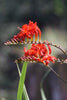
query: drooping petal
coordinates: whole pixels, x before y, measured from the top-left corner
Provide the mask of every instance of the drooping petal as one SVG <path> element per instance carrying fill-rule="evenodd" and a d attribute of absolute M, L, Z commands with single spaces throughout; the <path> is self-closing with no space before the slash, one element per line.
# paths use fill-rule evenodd
<path fill-rule="evenodd" d="M 38 27 L 39 37 L 39 43 L 41 40 L 41 31 Z"/>

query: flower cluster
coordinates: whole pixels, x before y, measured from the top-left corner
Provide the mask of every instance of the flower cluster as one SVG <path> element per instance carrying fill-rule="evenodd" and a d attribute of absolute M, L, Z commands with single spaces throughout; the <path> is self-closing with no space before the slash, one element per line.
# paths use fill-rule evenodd
<path fill-rule="evenodd" d="M 29 24 L 24 24 L 21 29 L 20 27 L 17 28 L 21 31 L 16 35 L 14 35 L 13 39 L 10 40 L 12 41 L 8 41 L 4 44 L 8 45 L 7 44 L 17 43 L 21 42 L 20 43 L 24 42 L 23 43 L 25 42 L 25 39 L 27 39 L 27 44 L 31 38 L 31 44 L 33 42 L 33 38 L 35 34 L 35 42 L 36 42 L 38 38 L 38 33 L 39 35 L 39 43 L 41 39 L 41 31 L 37 25 L 37 22 L 33 23 L 32 21 L 29 21 Z"/>
<path fill-rule="evenodd" d="M 46 45 L 48 46 L 48 50 L 47 47 L 46 48 L 45 44 L 40 44 L 42 43 L 38 44 L 32 44 L 31 48 L 28 50 L 26 50 L 25 46 L 24 49 L 24 53 L 25 51 L 24 55 L 25 57 L 29 57 L 33 58 L 34 61 L 36 61 L 44 63 L 46 65 L 48 65 L 50 61 L 54 63 L 56 61 L 54 60 L 58 60 L 53 56 L 51 56 L 51 51 L 52 53 L 51 48 L 51 46 L 50 45 Z"/>
<path fill-rule="evenodd" d="M 13 39 L 10 39 L 12 40 L 5 43 L 7 44 L 11 44 L 18 43 L 16 44 L 20 43 L 24 43 L 25 41 L 25 39 L 27 39 L 27 43 L 29 43 L 30 38 L 31 40 L 32 45 L 31 48 L 28 50 L 26 50 L 25 46 L 24 49 L 24 55 L 25 56 L 21 57 L 22 58 L 18 60 L 20 61 L 24 61 L 22 62 L 27 61 L 34 61 L 44 63 L 46 65 L 48 65 L 50 61 L 53 63 L 56 61 L 54 60 L 58 60 L 53 56 L 51 56 L 51 51 L 52 53 L 51 48 L 51 46 L 50 46 L 48 41 L 45 42 L 45 40 L 42 44 L 41 41 L 41 31 L 39 27 L 38 27 L 36 22 L 34 23 L 31 21 L 29 21 L 29 24 L 25 24 L 21 27 L 23 28 L 18 27 L 20 31 L 17 35 L 14 35 Z M 35 34 L 35 41 L 33 44 L 33 37 Z M 37 43 L 38 35 L 39 37 L 39 42 Z M 35 44 L 36 42 L 37 44 Z M 45 46 L 47 45 L 47 47 Z M 45 44 L 46 42 L 46 45 Z"/>
<path fill-rule="evenodd" d="M 9 40 L 4 44 L 6 45 L 10 45 L 15 44 L 13 45 L 19 44 L 23 45 L 21 44 L 27 44 L 31 43 L 32 45 L 30 49 L 26 50 L 26 47 L 24 47 L 24 56 L 19 58 L 16 60 L 15 61 L 15 62 L 17 65 L 18 68 L 18 63 L 29 62 L 34 63 L 32 62 L 38 63 L 36 62 L 41 63 L 42 63 L 47 66 L 48 66 L 48 68 L 54 72 L 56 76 L 62 80 L 67 84 L 67 82 L 58 74 L 52 69 L 53 68 L 48 65 L 50 62 L 55 63 L 55 61 L 62 63 L 60 64 L 67 63 L 67 59 L 63 60 L 58 59 L 54 56 L 51 55 L 52 52 L 51 47 L 52 46 L 53 46 L 59 49 L 66 55 L 67 55 L 66 53 L 61 47 L 47 41 L 43 41 L 42 43 L 41 38 L 41 31 L 37 25 L 36 21 L 34 24 L 32 21 L 29 21 L 29 24 L 24 24 L 21 29 L 20 27 L 17 28 L 21 31 L 16 35 L 14 35 L 13 40 L 12 38 L 9 42 Z M 35 34 L 35 41 L 33 41 L 33 38 Z M 38 37 L 39 35 L 39 41 L 37 41 Z M 27 43 L 26 41 L 27 38 Z"/>

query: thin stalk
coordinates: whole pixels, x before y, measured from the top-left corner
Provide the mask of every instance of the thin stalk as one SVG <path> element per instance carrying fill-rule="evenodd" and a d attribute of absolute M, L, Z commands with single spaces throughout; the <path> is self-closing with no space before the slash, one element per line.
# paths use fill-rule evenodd
<path fill-rule="evenodd" d="M 66 84 L 67 84 L 67 81 L 66 81 L 57 73 L 53 70 L 53 68 L 48 65 L 47 67 L 53 72 L 54 72 L 55 75 Z"/>
<path fill-rule="evenodd" d="M 42 100 L 47 100 L 43 89 L 43 83 L 45 78 L 47 77 L 51 70 L 49 68 L 48 70 L 44 75 L 41 81 L 40 86 L 40 90 L 42 98 Z"/>
<path fill-rule="evenodd" d="M 45 79 L 51 71 L 60 79 L 66 84 L 67 84 L 67 81 L 66 81 L 57 73 L 53 70 L 53 68 L 48 65 L 47 67 L 50 68 L 48 70 L 43 77 L 41 81 L 40 86 L 41 95 L 43 100 L 46 100 L 45 97 L 46 99 L 43 88 L 43 83 Z"/>
<path fill-rule="evenodd" d="M 57 46 L 57 45 L 50 42 L 47 43 L 46 41 L 41 42 L 39 41 L 33 41 L 32 37 L 31 39 L 31 42 L 27 41 L 29 42 L 25 42 L 19 43 L 20 42 L 16 41 L 11 42 L 13 41 L 8 41 L 5 43 L 3 44 L 8 45 L 16 45 L 17 43 L 18 42 L 18 45 L 29 44 L 36 43 L 34 44 L 39 44 L 40 43 L 48 45 L 48 44 L 57 48 L 62 51 L 66 56 L 67 54 L 61 47 L 62 46 Z"/>
<path fill-rule="evenodd" d="M 42 98 L 42 100 L 47 100 L 43 89 L 42 87 L 40 90 Z"/>
<path fill-rule="evenodd" d="M 44 75 L 42 79 L 41 78 L 40 88 L 43 88 L 43 83 L 46 77 L 47 77 L 51 70 L 49 68 L 48 70 Z"/>

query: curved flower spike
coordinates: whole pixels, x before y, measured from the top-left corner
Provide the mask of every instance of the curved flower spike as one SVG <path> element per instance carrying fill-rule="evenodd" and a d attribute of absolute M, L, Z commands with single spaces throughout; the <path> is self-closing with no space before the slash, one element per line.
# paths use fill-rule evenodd
<path fill-rule="evenodd" d="M 51 56 L 51 46 L 50 46 L 50 49 L 47 50 L 47 47 L 45 46 L 45 44 L 32 44 L 31 48 L 29 50 L 26 50 L 26 48 L 24 47 L 24 56 L 22 57 L 22 59 L 19 59 L 20 62 L 29 61 L 29 62 L 31 61 L 32 62 L 34 61 L 34 62 L 40 62 L 40 63 L 44 63 L 45 65 L 48 65 L 50 63 L 50 60 L 51 62 L 54 63 L 56 59 L 57 60 L 56 57 L 53 56 Z M 29 58 L 31 58 L 29 59 Z M 48 46 L 48 45 L 47 46 Z"/>
<path fill-rule="evenodd" d="M 8 40 L 5 44 L 7 44 L 5 45 L 10 44 L 23 43 L 25 43 L 25 39 L 27 39 L 27 43 L 28 43 L 30 39 L 32 44 L 33 40 L 33 36 L 35 35 L 35 42 L 37 42 L 38 36 L 39 33 L 39 43 L 41 40 L 41 31 L 37 25 L 36 21 L 34 24 L 32 21 L 29 21 L 29 24 L 24 24 L 21 29 L 20 27 L 17 28 L 21 31 L 16 35 L 14 35 L 13 40 L 12 38 L 9 42 Z M 13 42 L 12 43 L 12 41 L 13 41 Z"/>
<path fill-rule="evenodd" d="M 50 45 L 46 45 L 48 46 L 48 51 L 47 48 L 45 45 L 46 44 L 32 44 L 31 49 L 30 49 L 26 51 L 26 50 L 25 48 L 24 53 L 25 51 L 24 56 L 28 57 L 27 56 L 33 57 L 35 60 L 36 61 L 43 62 L 41 63 L 45 62 L 45 65 L 48 65 L 51 60 L 52 63 L 56 62 L 54 61 L 58 59 L 55 58 L 57 57 L 51 56 L 51 46 Z M 48 42 L 48 41 L 47 40 L 47 42 Z"/>

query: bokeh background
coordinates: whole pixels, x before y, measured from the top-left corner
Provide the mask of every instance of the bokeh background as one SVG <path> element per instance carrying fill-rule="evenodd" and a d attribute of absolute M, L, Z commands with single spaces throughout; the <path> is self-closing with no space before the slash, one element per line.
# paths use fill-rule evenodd
<path fill-rule="evenodd" d="M 37 23 L 40 28 L 42 32 L 42 40 L 48 40 L 49 42 L 53 42 L 54 44 L 61 45 L 63 49 L 67 50 L 67 0 L 0 0 L 0 100 L 16 100 L 18 84 L 19 80 L 19 76 L 17 70 L 16 65 L 14 62 L 15 59 L 23 55 L 23 52 L 22 52 L 24 45 L 21 47 L 17 46 L 11 47 L 13 46 L 5 46 L 4 43 L 5 42 L 8 40 L 10 40 L 14 35 L 15 34 L 16 34 L 20 31 L 16 28 L 19 26 L 20 27 L 24 24 L 28 23 L 29 21 L 30 20 Z M 26 86 L 30 99 L 31 100 L 42 100 L 40 92 L 40 82 L 44 74 L 46 73 L 47 69 L 44 65 L 38 64 L 28 64 L 26 78 L 25 82 Z M 45 94 L 47 98 L 47 100 L 67 100 L 67 85 L 65 84 L 54 75 L 54 73 L 50 72 L 50 73 L 46 79 L 45 78 L 44 83 L 43 85 Z M 50 66 L 55 66 L 54 68 L 66 81 L 67 79 L 67 66 L 66 64 L 62 64 L 62 65 L 57 63 L 57 64 L 52 65 Z M 53 51 L 53 53 L 55 56 L 60 58 L 63 59 L 67 58 L 61 51 L 56 49 L 57 48 L 52 47 Z M 20 70 L 22 67 L 22 63 L 20 66 Z"/>

